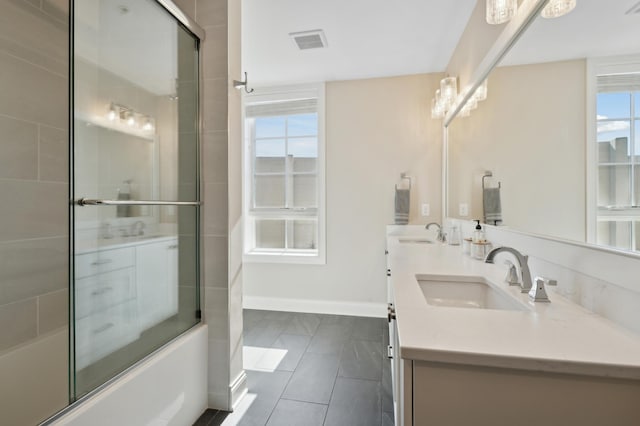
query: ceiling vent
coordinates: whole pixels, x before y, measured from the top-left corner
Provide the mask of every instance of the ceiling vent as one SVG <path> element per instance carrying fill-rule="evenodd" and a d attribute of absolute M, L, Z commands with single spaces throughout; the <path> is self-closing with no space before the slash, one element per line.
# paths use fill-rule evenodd
<path fill-rule="evenodd" d="M 306 31 L 289 33 L 289 35 L 293 40 L 296 44 L 299 49 L 303 50 L 319 48 L 323 48 L 327 47 L 327 42 L 323 30 L 316 30 Z"/>
<path fill-rule="evenodd" d="M 634 5 L 628 10 L 624 13 L 627 15 L 640 14 L 640 2 L 639 2 Z"/>

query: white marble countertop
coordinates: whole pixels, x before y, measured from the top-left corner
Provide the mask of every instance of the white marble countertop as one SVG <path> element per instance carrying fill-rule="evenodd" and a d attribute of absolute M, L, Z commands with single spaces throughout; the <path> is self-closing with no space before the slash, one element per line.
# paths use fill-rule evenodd
<path fill-rule="evenodd" d="M 387 246 L 391 271 L 401 357 L 407 359 L 452 363 L 620 378 L 640 379 L 640 336 L 563 298 L 551 289 L 547 288 L 551 303 L 532 303 L 526 294 L 521 293 L 519 287 L 508 286 L 504 281 L 507 269 L 501 262 L 510 255 L 499 254 L 495 266 L 464 255 L 460 246 L 449 246 L 436 242 L 432 244 L 398 242 L 401 237 L 433 236 L 421 227 L 413 226 L 399 227 L 390 225 L 387 230 Z M 483 278 L 493 287 L 527 307 L 524 311 L 454 308 L 428 305 L 415 275 L 437 275 L 474 277 Z"/>

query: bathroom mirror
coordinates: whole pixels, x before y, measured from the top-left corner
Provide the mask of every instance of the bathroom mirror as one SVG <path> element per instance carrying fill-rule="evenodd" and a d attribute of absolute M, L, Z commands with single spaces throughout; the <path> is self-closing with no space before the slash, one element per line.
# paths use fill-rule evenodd
<path fill-rule="evenodd" d="M 467 117 L 457 116 L 448 126 L 448 174 L 447 181 L 448 217 L 466 219 L 483 219 L 483 188 L 499 188 L 502 220 L 501 224 L 515 230 L 634 252 L 640 252 L 640 158 L 640 122 L 640 7 L 632 0 L 599 1 L 578 0 L 576 8 L 568 14 L 553 20 L 537 17 L 488 77 L 488 97 Z"/>

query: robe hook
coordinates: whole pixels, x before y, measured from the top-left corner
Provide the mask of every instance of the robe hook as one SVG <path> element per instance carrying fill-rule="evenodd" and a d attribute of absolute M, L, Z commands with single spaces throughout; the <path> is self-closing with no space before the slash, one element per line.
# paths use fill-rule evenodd
<path fill-rule="evenodd" d="M 249 90 L 248 87 L 248 81 L 247 72 L 244 72 L 244 81 L 233 80 L 233 87 L 237 89 L 244 87 L 245 92 L 247 93 L 251 93 L 255 90 L 253 88 Z"/>

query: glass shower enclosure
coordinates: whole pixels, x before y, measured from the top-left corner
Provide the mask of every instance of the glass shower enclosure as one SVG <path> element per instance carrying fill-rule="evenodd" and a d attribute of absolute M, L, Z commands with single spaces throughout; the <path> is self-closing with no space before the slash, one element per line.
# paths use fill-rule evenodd
<path fill-rule="evenodd" d="M 70 386 L 73 398 L 78 398 L 96 388 L 200 321 L 198 276 L 199 220 L 199 162 L 198 137 L 199 85 L 198 38 L 174 18 L 161 3 L 153 0 L 84 0 L 75 2 L 73 49 L 73 292 L 72 315 L 73 331 L 72 372 Z"/>
<path fill-rule="evenodd" d="M 200 322 L 199 267 L 200 190 L 199 185 L 199 40 L 204 32 L 168 0 L 0 0 L 0 196 L 5 201 L 0 204 L 0 424 L 16 426 L 39 424 L 100 387 Z"/>

